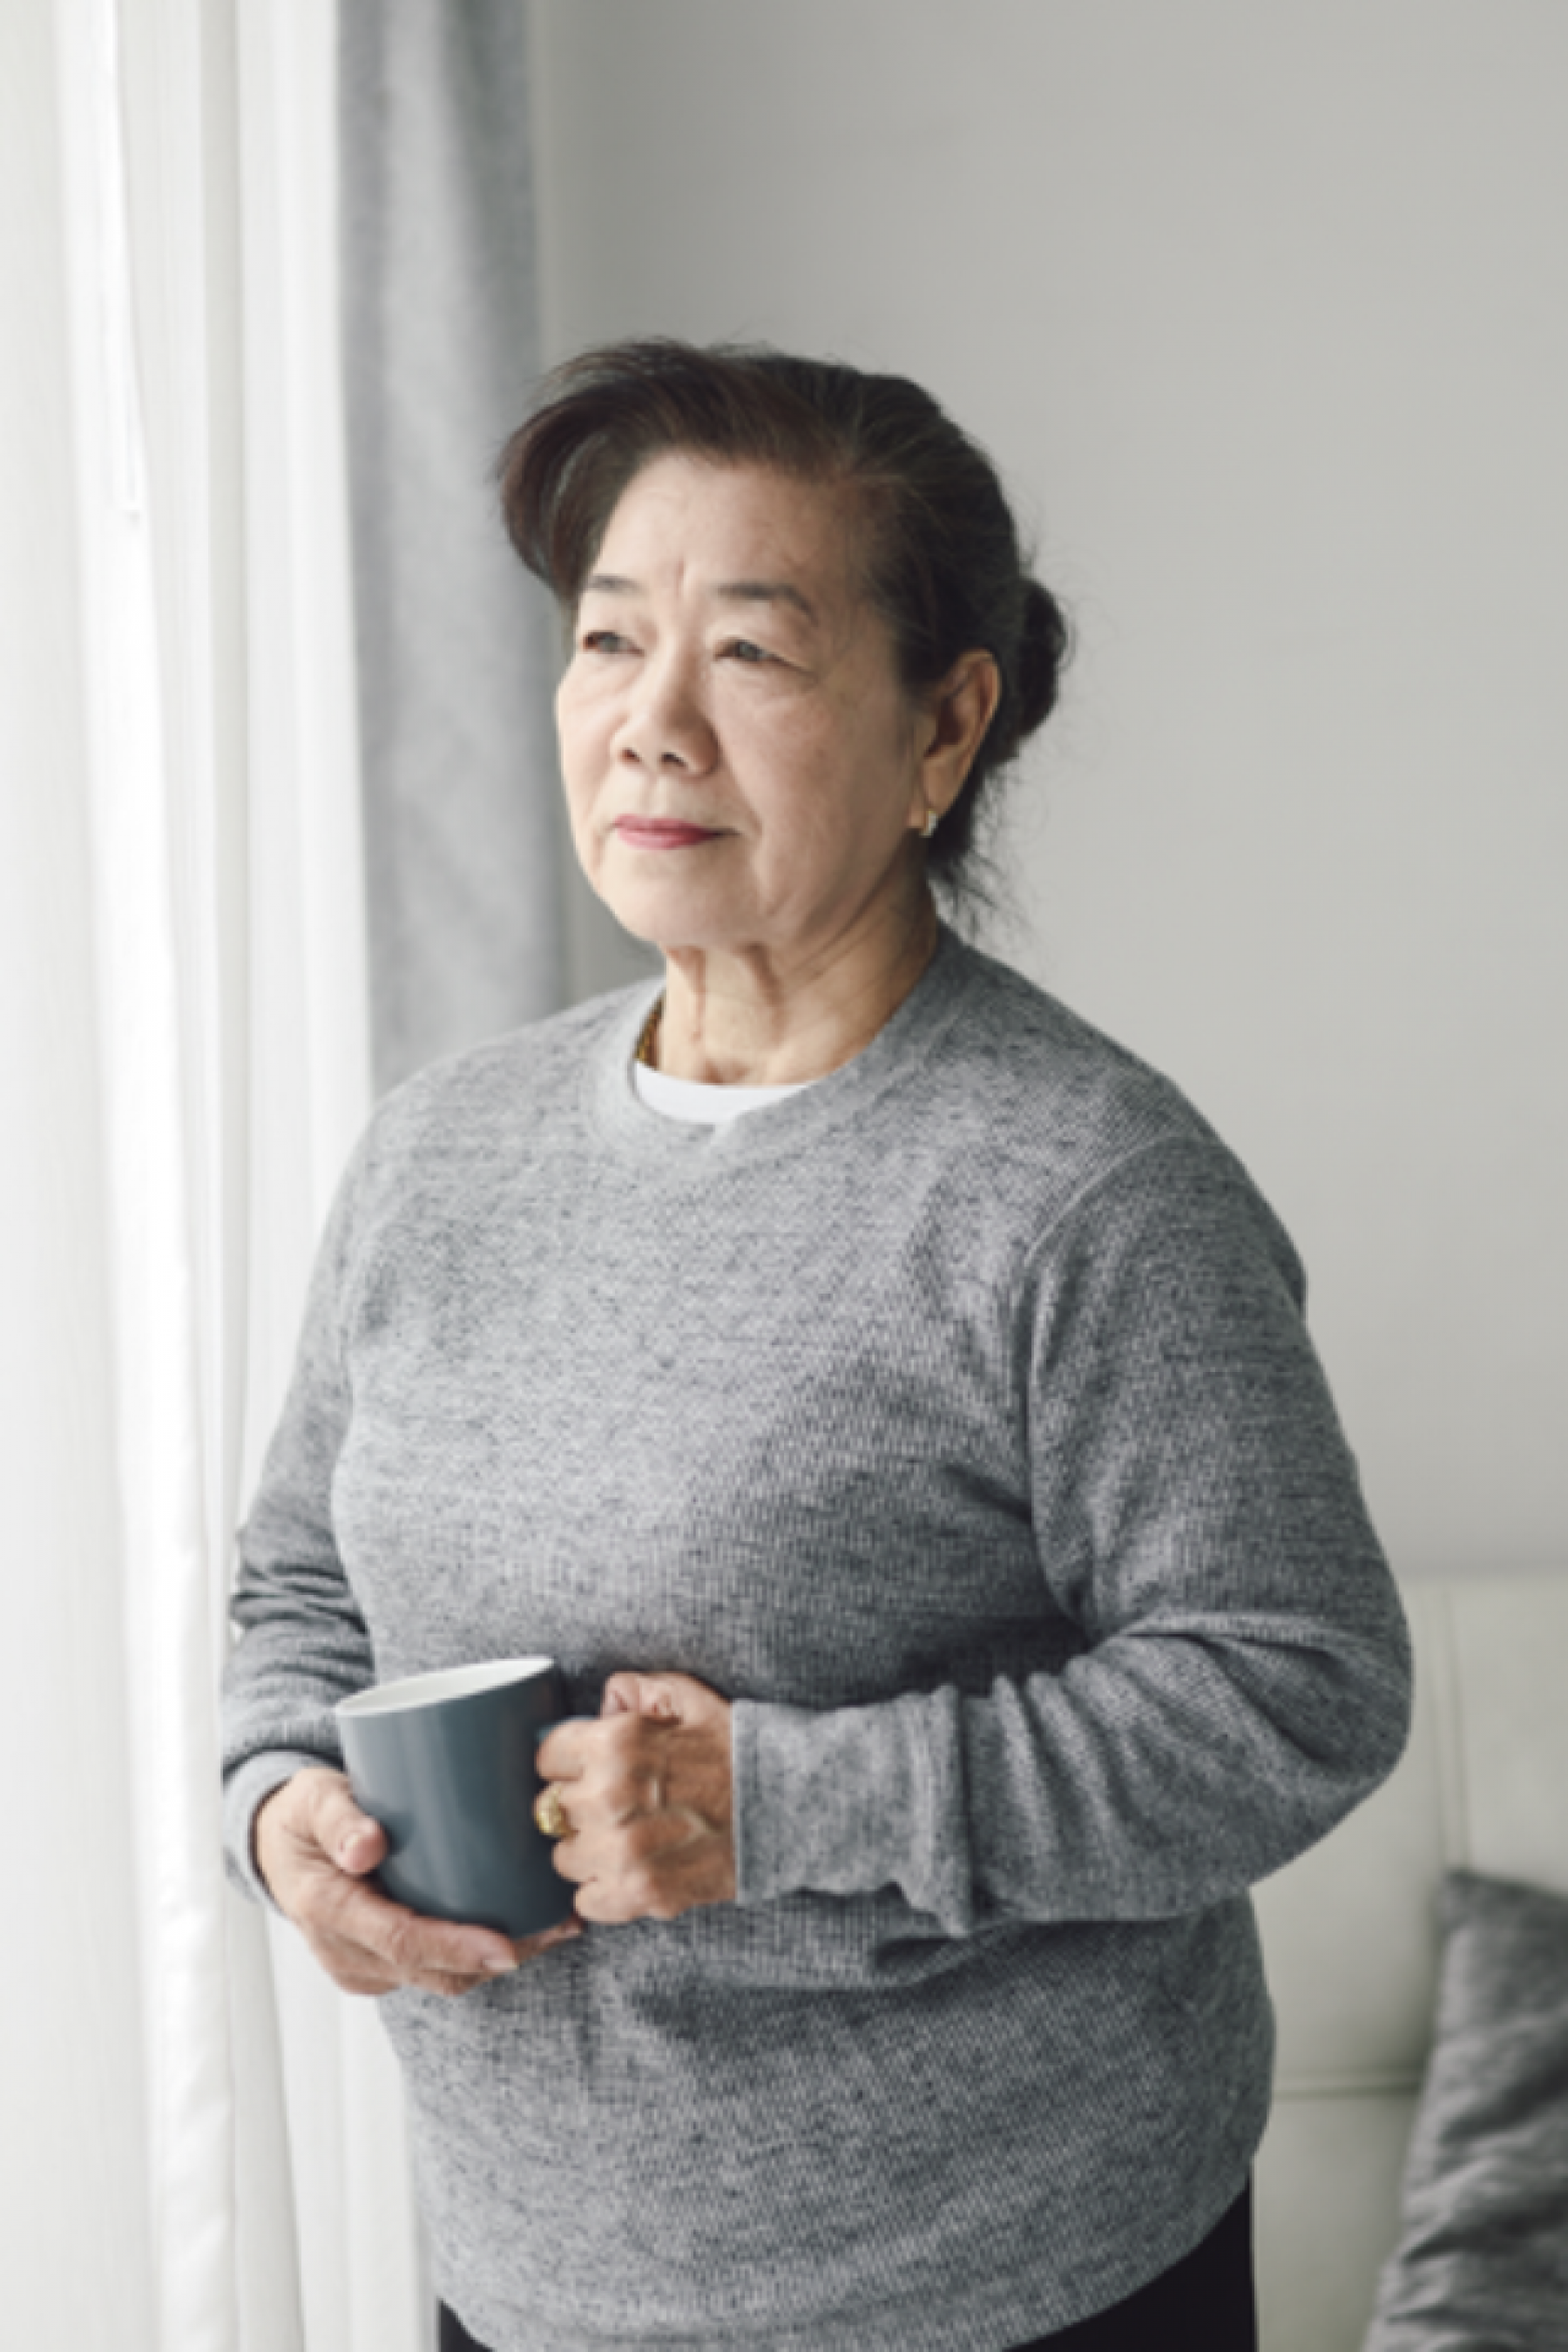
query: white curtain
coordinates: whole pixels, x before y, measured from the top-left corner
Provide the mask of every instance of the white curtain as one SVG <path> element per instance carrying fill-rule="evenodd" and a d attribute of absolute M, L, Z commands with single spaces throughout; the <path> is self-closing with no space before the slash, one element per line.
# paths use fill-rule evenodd
<path fill-rule="evenodd" d="M 398 2083 L 372 2005 L 338 1997 L 297 1943 L 225 1887 L 218 1847 L 216 1697 L 235 1528 L 281 1396 L 315 1233 L 369 1097 L 361 854 L 336 320 L 332 10 L 273 0 L 6 0 L 0 15 L 0 1016 L 6 1130 L 0 1163 L 0 1406 L 8 1552 L 0 1597 L 7 1682 L 0 1725 L 5 1810 L 0 2231 L 5 2341 L 100 2352 L 412 2352 L 430 2337 Z"/>

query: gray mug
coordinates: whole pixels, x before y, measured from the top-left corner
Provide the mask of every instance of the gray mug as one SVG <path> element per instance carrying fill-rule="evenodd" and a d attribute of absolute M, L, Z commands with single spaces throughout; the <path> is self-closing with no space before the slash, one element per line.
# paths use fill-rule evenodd
<path fill-rule="evenodd" d="M 534 1761 L 537 1746 L 566 1715 L 567 1685 L 559 1666 L 548 1657 L 524 1657 L 435 1671 L 374 1686 L 334 1707 L 355 1802 L 383 1826 L 389 1849 L 374 1879 L 389 1897 L 426 1916 L 493 1929 L 514 1940 L 562 1923 L 571 1915 L 574 1889 L 552 1866 L 553 1842 L 534 1822 L 533 1805 L 544 1784 Z"/>

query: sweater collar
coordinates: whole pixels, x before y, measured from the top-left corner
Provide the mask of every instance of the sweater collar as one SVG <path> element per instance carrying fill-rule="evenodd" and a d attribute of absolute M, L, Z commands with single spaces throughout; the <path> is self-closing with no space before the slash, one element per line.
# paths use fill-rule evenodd
<path fill-rule="evenodd" d="M 588 1119 L 603 1147 L 643 1162 L 726 1168 L 807 1148 L 921 1068 L 951 1024 L 984 960 L 941 920 L 935 950 L 916 984 L 869 1043 L 840 1068 L 795 1092 L 719 1126 L 673 1118 L 641 1101 L 631 1069 L 637 1037 L 664 983 L 660 977 L 609 998 L 605 1019 L 586 1058 Z"/>

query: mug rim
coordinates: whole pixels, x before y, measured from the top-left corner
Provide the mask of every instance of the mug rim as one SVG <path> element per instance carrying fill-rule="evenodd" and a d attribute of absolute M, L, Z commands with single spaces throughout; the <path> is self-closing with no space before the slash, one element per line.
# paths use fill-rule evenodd
<path fill-rule="evenodd" d="M 375 1685 L 336 1703 L 334 1715 L 360 1717 L 410 1711 L 447 1701 L 479 1696 L 513 1683 L 534 1678 L 557 1665 L 554 1658 L 538 1655 L 485 1662 L 429 1671 Z"/>

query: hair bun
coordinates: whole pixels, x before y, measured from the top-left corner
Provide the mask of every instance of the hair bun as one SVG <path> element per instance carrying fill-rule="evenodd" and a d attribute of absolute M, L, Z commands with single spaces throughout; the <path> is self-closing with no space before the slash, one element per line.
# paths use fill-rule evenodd
<path fill-rule="evenodd" d="M 1066 615 L 1058 602 L 1037 580 L 1026 578 L 1023 587 L 1016 665 L 1017 697 L 1013 740 L 1018 745 L 1038 729 L 1049 716 L 1058 700 L 1060 675 L 1070 656 L 1071 636 Z"/>

